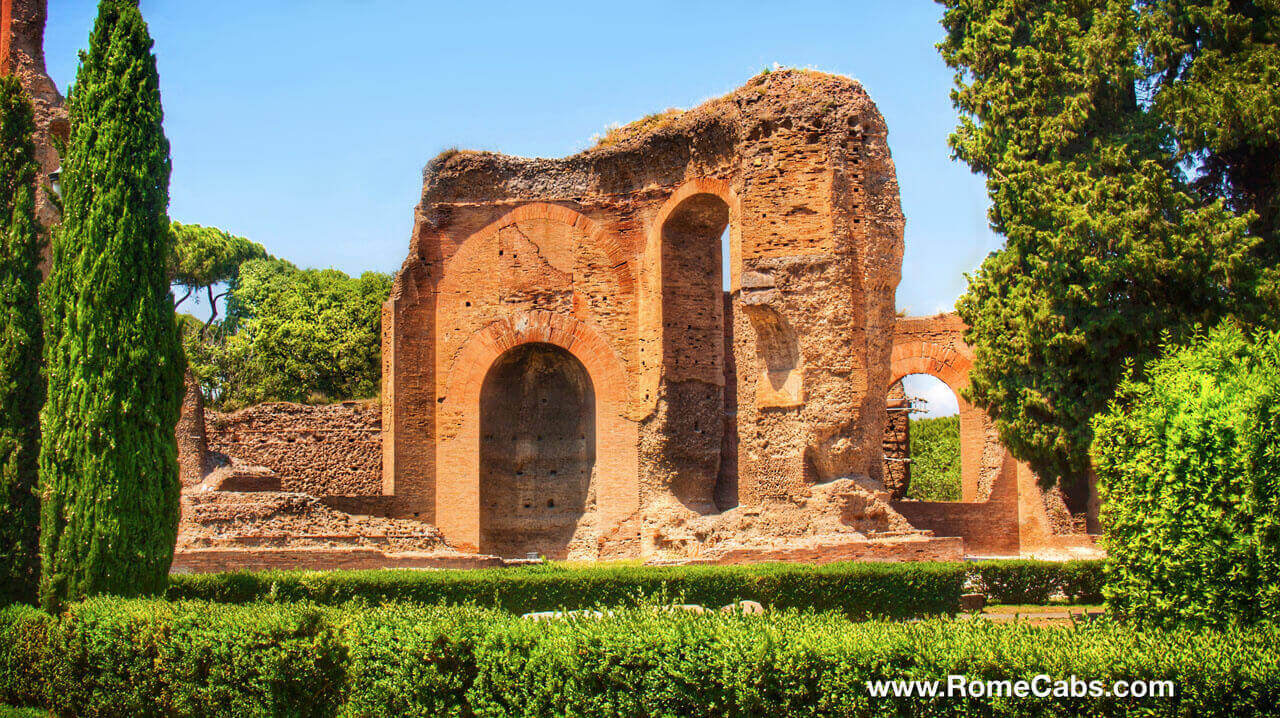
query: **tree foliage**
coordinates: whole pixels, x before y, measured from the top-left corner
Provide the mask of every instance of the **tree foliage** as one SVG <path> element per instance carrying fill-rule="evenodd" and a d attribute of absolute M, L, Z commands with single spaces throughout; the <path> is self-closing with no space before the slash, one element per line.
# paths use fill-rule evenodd
<path fill-rule="evenodd" d="M 1274 259 L 1275 221 L 1261 214 L 1253 179 L 1274 172 L 1275 121 L 1280 115 L 1280 84 L 1234 70 L 1237 59 L 1250 67 L 1267 63 L 1276 50 L 1277 2 L 1079 0 L 939 0 L 945 7 L 943 57 L 957 72 L 953 99 L 962 116 L 950 143 L 956 156 L 987 177 L 992 227 L 1006 238 L 1005 247 L 987 258 L 956 307 L 970 327 L 967 339 L 976 351 L 969 398 L 992 414 L 1005 444 L 1048 482 L 1076 484 L 1087 475 L 1091 417 L 1107 406 L 1128 359 L 1138 366 L 1156 355 L 1163 331 L 1179 337 L 1197 323 L 1212 325 L 1222 316 L 1257 317 L 1259 290 Z"/>
<path fill-rule="evenodd" d="M 225 292 L 215 295 L 215 286 L 228 283 L 235 279 L 242 264 L 253 259 L 265 259 L 269 257 L 262 245 L 215 227 L 206 227 L 196 224 L 184 224 L 174 221 L 171 225 L 172 236 L 171 243 L 172 250 L 169 261 L 169 277 L 171 282 L 185 289 L 184 295 L 177 300 L 176 306 L 181 306 L 188 297 L 203 290 L 207 295 L 211 313 L 208 323 L 212 323 L 218 316 L 217 300 L 225 296 Z"/>
<path fill-rule="evenodd" d="M 1261 333 L 1254 342 L 1239 328 L 1230 324 L 1149 364 L 1145 381 L 1131 378 L 1122 383 L 1109 410 L 1095 419 L 1094 454 L 1102 498 L 1108 560 L 1105 593 L 1109 605 L 1123 615 L 1156 622 L 1213 625 L 1271 619 L 1280 609 L 1280 333 Z"/>
<path fill-rule="evenodd" d="M 42 583 L 41 600 L 48 607 L 97 592 L 131 595 L 163 592 L 176 541 L 179 485 L 174 432 L 182 396 L 183 356 L 166 269 L 171 239 L 166 213 L 170 171 L 169 146 L 163 132 L 159 82 L 151 40 L 136 1 L 103 0 L 69 98 L 70 136 L 63 154 L 63 221 L 53 238 L 50 274 L 44 288 L 48 398 L 42 414 L 43 440 L 40 454 Z"/>
<path fill-rule="evenodd" d="M 43 238 L 34 215 L 37 168 L 32 134 L 35 128 L 31 104 L 15 76 L 0 77 L 0 518 L 0 605 L 18 602 L 33 603 L 37 596 L 39 569 L 38 539 L 39 505 L 36 493 L 40 431 L 39 414 L 45 393 L 42 371 L 42 327 L 38 296 Z"/>
<path fill-rule="evenodd" d="M 196 330 L 196 323 L 188 319 L 185 341 L 187 352 L 207 398 L 222 408 L 233 408 L 264 401 L 305 401 L 318 397 L 337 399 L 374 396 L 378 392 L 381 370 L 381 307 L 390 293 L 391 276 L 369 271 L 355 279 L 337 270 L 303 270 L 283 260 L 253 260 L 244 264 L 229 290 L 227 319 L 217 323 L 203 339 Z"/>
<path fill-rule="evenodd" d="M 909 435 L 910 439 L 911 477 L 907 494 L 909 498 L 924 501 L 960 501 L 962 497 L 961 482 L 959 416 L 930 418 L 913 418 L 910 423 Z"/>

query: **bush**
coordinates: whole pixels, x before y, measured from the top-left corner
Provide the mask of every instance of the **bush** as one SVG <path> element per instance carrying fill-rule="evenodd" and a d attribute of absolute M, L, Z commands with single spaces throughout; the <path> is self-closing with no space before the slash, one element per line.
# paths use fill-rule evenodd
<path fill-rule="evenodd" d="M 1274 617 L 1280 609 L 1280 409 L 1280 334 L 1262 334 L 1252 339 L 1238 329 L 1228 326 L 1197 338 L 1184 348 L 1166 347 L 1166 354 L 1146 367 L 1147 381 L 1126 380 L 1107 413 L 1095 420 L 1093 452 L 1102 498 L 1108 560 L 1105 593 L 1109 607 L 1124 615 L 1160 623 L 1184 621 L 1199 625 L 1250 623 Z"/>
<path fill-rule="evenodd" d="M 971 572 L 976 587 L 985 594 L 989 602 L 1004 604 L 1044 604 L 1061 588 L 1062 564 L 1055 562 L 1020 560 L 994 560 L 974 563 Z"/>
<path fill-rule="evenodd" d="M 960 563 L 845 563 L 816 566 L 793 564 L 764 564 L 745 566 L 681 566 L 677 567 L 599 566 L 572 569 L 554 565 L 520 568 L 423 572 L 389 570 L 326 572 L 278 571 L 172 576 L 168 598 L 244 603 L 265 599 L 335 605 L 358 599 L 373 603 L 393 601 L 454 605 L 467 604 L 499 608 L 515 613 L 561 609 L 628 606 L 651 601 L 682 601 L 716 608 L 742 600 L 755 600 L 768 607 L 839 611 L 851 618 L 883 617 L 902 618 L 953 613 L 957 610 L 967 567 Z"/>
<path fill-rule="evenodd" d="M 49 615 L 32 607 L 19 604 L 0 609 L 0 704 L 23 705 L 41 705 L 46 694 L 47 636 L 51 619 Z"/>
<path fill-rule="evenodd" d="M 342 701 L 348 648 L 340 642 L 334 624 L 315 608 L 303 605 L 234 607 L 214 604 L 168 603 L 156 600 L 93 599 L 73 606 L 57 620 L 32 610 L 0 612 L 0 638 L 19 637 L 0 654 L 0 702 L 47 707 L 62 716 L 125 716 L 213 715 L 242 716 L 326 716 Z"/>
<path fill-rule="evenodd" d="M 911 419 L 909 434 L 910 438 L 911 476 L 908 491 L 908 498 L 923 501 L 960 501 L 962 497 L 960 466 L 960 425 L 958 416 Z"/>
<path fill-rule="evenodd" d="M 982 715 L 1255 715 L 1280 703 L 1280 629 L 1270 626 L 1212 632 L 1181 629 L 1144 631 L 1112 623 L 1046 628 L 978 621 L 849 622 L 839 615 L 782 611 L 759 617 L 720 613 L 699 616 L 646 609 L 623 610 L 603 618 L 532 622 L 495 610 L 401 605 L 329 608 L 283 605 L 229 606 L 116 599 L 77 606 L 57 620 L 43 617 L 53 648 L 10 649 L 9 660 L 42 665 L 54 676 L 40 702 L 64 716 L 327 716 L 615 715 L 694 716 L 807 715 L 811 716 Z M 870 697 L 866 681 L 882 679 L 943 680 L 952 673 L 973 680 L 1005 681 L 1044 674 L 1057 679 L 1170 681 L 1177 687 L 1173 698 L 1049 697 L 954 698 Z M 9 635 L 11 621 L 31 621 L 30 613 L 0 612 L 0 634 Z M 0 685 L 0 695 L 14 695 L 12 685 Z"/>
<path fill-rule="evenodd" d="M 984 593 L 990 603 L 1005 604 L 1043 604 L 1056 595 L 1068 603 L 1081 604 L 1100 603 L 1102 599 L 1103 561 L 1098 560 L 1080 560 L 1059 562 L 1012 559 L 975 562 L 971 565 L 970 574 L 974 587 Z"/>

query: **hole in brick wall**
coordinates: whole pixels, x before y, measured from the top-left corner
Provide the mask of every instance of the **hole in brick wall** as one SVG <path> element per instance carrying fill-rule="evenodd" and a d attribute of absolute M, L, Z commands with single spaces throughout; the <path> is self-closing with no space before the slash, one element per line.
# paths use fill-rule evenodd
<path fill-rule="evenodd" d="M 480 416 L 482 441 L 480 447 L 481 551 L 508 557 L 519 557 L 534 551 L 553 558 L 563 558 L 586 505 L 589 482 L 596 459 L 595 392 L 586 368 L 568 352 L 551 344 L 531 343 L 515 347 L 498 358 L 488 372 L 481 387 Z M 548 508 L 561 507 L 553 514 L 541 514 L 544 501 Z M 511 443 L 493 441 L 494 436 L 512 437 Z"/>

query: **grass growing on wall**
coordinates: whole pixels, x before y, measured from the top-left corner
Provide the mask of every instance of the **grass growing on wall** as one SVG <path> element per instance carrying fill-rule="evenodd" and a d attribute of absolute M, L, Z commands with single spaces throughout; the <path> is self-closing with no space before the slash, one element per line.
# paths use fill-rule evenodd
<path fill-rule="evenodd" d="M 911 477 L 908 492 L 908 498 L 924 501 L 961 501 L 961 478 L 959 424 L 959 416 L 912 419 L 910 426 Z"/>

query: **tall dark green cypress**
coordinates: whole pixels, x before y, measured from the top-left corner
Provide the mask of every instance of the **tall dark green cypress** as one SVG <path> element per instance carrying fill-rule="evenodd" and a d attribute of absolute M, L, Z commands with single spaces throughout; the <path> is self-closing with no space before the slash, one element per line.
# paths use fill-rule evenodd
<path fill-rule="evenodd" d="M 19 602 L 33 603 L 37 595 L 39 571 L 38 535 L 39 505 L 36 492 L 40 432 L 39 415 L 46 391 L 41 373 L 42 330 L 38 296 L 43 239 L 35 218 L 34 197 L 37 169 L 33 142 L 34 120 L 30 102 L 15 76 L 0 77 L 0 518 L 0 605 Z"/>
<path fill-rule="evenodd" d="M 175 545 L 179 507 L 179 486 L 174 429 L 180 409 L 185 362 L 166 272 L 171 239 L 167 209 L 170 172 L 169 146 L 163 132 L 159 82 L 152 41 L 135 0 L 103 0 L 68 101 L 71 129 L 63 159 L 63 220 L 52 241 L 52 270 L 44 289 L 48 399 L 42 416 L 43 438 L 40 462 L 42 505 L 40 546 L 42 555 L 41 602 L 52 611 L 67 601 L 94 594 L 147 595 L 164 591 Z"/>

